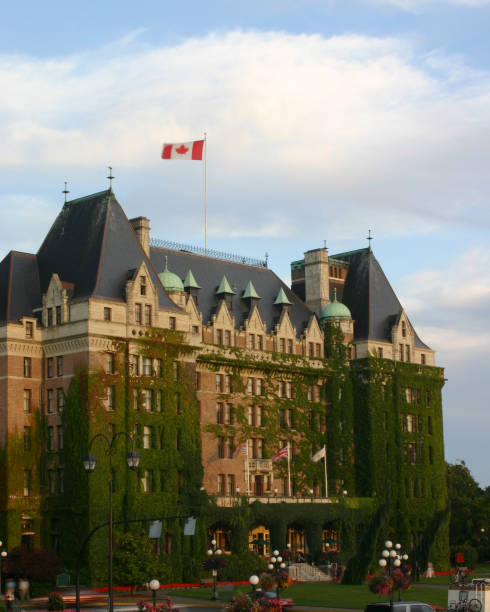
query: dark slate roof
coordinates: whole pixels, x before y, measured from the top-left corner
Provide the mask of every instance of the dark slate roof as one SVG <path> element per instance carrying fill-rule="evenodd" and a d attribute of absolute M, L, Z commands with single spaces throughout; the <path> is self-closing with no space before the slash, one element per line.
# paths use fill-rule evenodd
<path fill-rule="evenodd" d="M 0 321 L 16 321 L 25 315 L 32 315 L 32 310 L 41 305 L 38 270 L 35 255 L 21 252 L 11 251 L 0 264 Z"/>
<path fill-rule="evenodd" d="M 313 314 L 305 304 L 269 269 L 225 261 L 198 255 L 188 252 L 152 247 L 150 254 L 155 269 L 159 272 L 163 271 L 165 266 L 165 256 L 168 256 L 168 268 L 183 280 L 190 268 L 198 284 L 202 287 L 198 294 L 198 308 L 203 317 L 203 323 L 208 323 L 215 312 L 221 297 L 216 295 L 216 291 L 224 275 L 237 295 L 233 296 L 233 314 L 238 329 L 249 315 L 250 300 L 240 298 L 250 280 L 261 297 L 257 305 L 261 318 L 266 323 L 267 331 L 271 332 L 275 324 L 277 324 L 282 311 L 282 307 L 274 306 L 274 300 L 282 287 L 291 303 L 290 316 L 292 323 L 296 328 L 298 337 L 303 333 Z"/>
<path fill-rule="evenodd" d="M 160 306 L 178 310 L 177 306 L 169 299 L 142 248 L 130 223 L 111 189 L 99 193 L 67 202 L 53 224 L 37 254 L 41 291 L 46 292 L 52 274 L 56 272 L 62 281 L 73 283 L 73 298 L 93 296 L 117 299 L 124 299 L 125 284 L 143 260 L 147 264 L 152 280 L 159 288 L 159 298 Z"/>
<path fill-rule="evenodd" d="M 332 258 L 346 261 L 350 264 L 343 292 L 342 301 L 350 309 L 354 323 L 354 335 L 356 340 L 368 339 L 392 342 L 391 328 L 402 312 L 402 307 L 380 265 L 369 248 L 333 255 Z M 414 329 L 414 345 L 419 348 L 430 348 L 420 340 Z"/>

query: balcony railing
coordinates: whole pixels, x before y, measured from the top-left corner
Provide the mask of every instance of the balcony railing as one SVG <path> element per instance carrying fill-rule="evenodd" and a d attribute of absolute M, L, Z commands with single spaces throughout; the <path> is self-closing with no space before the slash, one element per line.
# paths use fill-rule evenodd
<path fill-rule="evenodd" d="M 268 473 L 272 472 L 272 459 L 248 459 L 248 468 L 251 473 L 262 472 Z"/>
<path fill-rule="evenodd" d="M 256 501 L 269 504 L 278 503 L 302 504 L 315 503 L 320 503 L 324 504 L 328 503 L 332 503 L 336 500 L 330 498 L 320 497 L 306 497 L 286 496 L 270 494 L 265 494 L 261 496 L 257 496 L 253 494 L 249 495 L 240 493 L 239 495 L 216 495 L 216 502 L 219 507 L 232 507 L 238 505 L 243 497 L 246 497 L 250 504 Z"/>

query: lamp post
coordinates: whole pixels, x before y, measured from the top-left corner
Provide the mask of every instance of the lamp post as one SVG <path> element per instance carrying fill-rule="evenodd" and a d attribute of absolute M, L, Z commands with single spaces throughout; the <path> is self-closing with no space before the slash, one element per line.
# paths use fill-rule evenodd
<path fill-rule="evenodd" d="M 258 586 L 260 580 L 258 576 L 257 575 L 253 575 L 248 579 L 252 589 L 251 592 L 251 597 L 253 598 L 257 597 L 257 584 Z"/>
<path fill-rule="evenodd" d="M 126 432 L 118 432 L 109 439 L 105 434 L 99 433 L 92 437 L 89 443 L 88 450 L 89 454 L 83 459 L 83 464 L 86 471 L 89 474 L 95 470 L 97 459 L 95 455 L 90 455 L 90 450 L 94 442 L 97 438 L 104 440 L 107 446 L 106 454 L 109 456 L 109 478 L 108 482 L 109 490 L 109 590 L 108 594 L 109 600 L 109 612 L 113 612 L 113 537 L 113 472 L 112 459 L 114 451 L 114 444 L 116 440 L 122 436 L 127 438 L 131 444 L 131 452 L 127 452 L 126 459 L 129 468 L 134 471 L 138 467 L 140 458 L 139 453 L 134 451 L 134 442 L 132 437 Z"/>
<path fill-rule="evenodd" d="M 392 576 L 393 569 L 401 567 L 402 561 L 408 561 L 408 555 L 401 552 L 401 544 L 397 543 L 393 545 L 392 541 L 388 540 L 385 543 L 385 548 L 382 552 L 378 563 L 382 568 L 386 568 L 387 575 L 391 578 Z M 391 586 L 389 593 L 389 600 L 391 605 L 393 599 L 393 590 Z M 399 588 L 399 602 L 401 599 L 401 591 Z"/>
<path fill-rule="evenodd" d="M 216 541 L 214 538 L 211 542 L 211 547 L 208 549 L 207 554 L 209 557 L 213 557 L 215 559 L 220 556 L 222 552 L 220 548 L 216 546 Z M 213 589 L 212 600 L 218 600 L 217 585 L 217 579 L 218 571 L 217 567 L 212 568 L 213 584 Z"/>
<path fill-rule="evenodd" d="M 160 587 L 160 582 L 156 579 L 154 579 L 149 582 L 149 586 L 152 592 L 153 602 L 153 608 L 156 609 L 156 594 Z"/>
<path fill-rule="evenodd" d="M 278 550 L 274 550 L 268 565 L 268 569 L 271 570 L 276 581 L 276 595 L 279 599 L 280 583 L 280 579 L 282 572 L 286 568 L 286 564 L 283 559 Z"/>
<path fill-rule="evenodd" d="M 3 550 L 0 553 L 0 593 L 4 592 L 3 591 L 2 586 L 2 567 L 3 561 L 7 556 L 7 551 Z M 2 541 L 0 541 L 0 548 L 3 544 Z"/>

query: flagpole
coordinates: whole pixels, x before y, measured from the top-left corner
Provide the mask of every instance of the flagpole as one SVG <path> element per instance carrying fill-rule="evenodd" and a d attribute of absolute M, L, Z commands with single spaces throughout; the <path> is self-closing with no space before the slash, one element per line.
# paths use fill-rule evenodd
<path fill-rule="evenodd" d="M 328 489 L 327 470 L 327 462 L 326 449 L 326 445 L 324 445 L 324 465 L 325 485 L 325 497 L 328 498 Z"/>
<path fill-rule="evenodd" d="M 290 497 L 292 496 L 291 487 L 291 483 L 290 464 L 290 444 L 288 440 L 287 445 L 288 455 L 288 492 Z"/>
<path fill-rule="evenodd" d="M 204 153 L 203 162 L 204 160 L 203 169 L 203 185 L 204 207 L 204 232 L 205 252 L 207 255 L 207 170 L 206 166 L 207 166 L 206 160 L 207 152 L 206 153 L 207 145 L 207 134 L 208 133 L 204 132 Z"/>

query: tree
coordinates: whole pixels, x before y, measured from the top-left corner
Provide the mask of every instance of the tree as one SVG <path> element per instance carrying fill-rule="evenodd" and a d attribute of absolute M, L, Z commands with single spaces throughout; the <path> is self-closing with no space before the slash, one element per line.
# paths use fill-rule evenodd
<path fill-rule="evenodd" d="M 25 547 L 18 547 L 11 550 L 8 557 L 7 562 L 6 574 L 17 578 L 21 577 L 25 577 L 32 581 L 51 582 L 55 580 L 56 576 L 62 569 L 62 561 L 55 553 L 41 549 L 30 550 Z"/>
<path fill-rule="evenodd" d="M 159 561 L 157 556 L 153 552 L 151 543 L 148 537 L 128 533 L 119 535 L 113 555 L 113 570 L 114 582 L 118 585 L 130 586 L 133 591 L 136 586 L 144 584 L 155 578 L 159 579 Z"/>

